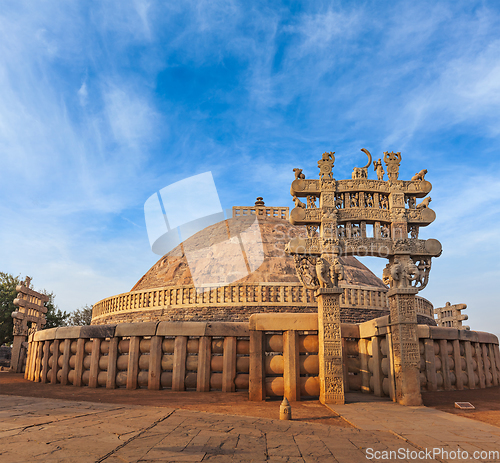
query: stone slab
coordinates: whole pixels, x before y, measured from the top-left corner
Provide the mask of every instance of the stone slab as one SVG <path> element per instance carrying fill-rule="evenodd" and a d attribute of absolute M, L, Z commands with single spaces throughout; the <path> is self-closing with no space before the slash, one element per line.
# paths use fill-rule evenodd
<path fill-rule="evenodd" d="M 160 322 L 157 327 L 156 335 L 161 336 L 204 336 L 205 334 L 207 322 Z"/>
<path fill-rule="evenodd" d="M 49 329 L 41 330 L 34 333 L 34 341 L 38 341 L 53 340 L 55 339 L 56 335 L 57 328 L 51 328 Z"/>
<path fill-rule="evenodd" d="M 284 313 L 264 313 L 262 314 L 254 314 L 250 316 L 249 322 L 250 330 L 261 331 L 274 331 L 297 330 L 303 330 L 312 331 L 318 329 L 318 317 L 316 313 L 306 314 Z"/>
<path fill-rule="evenodd" d="M 205 330 L 205 336 L 249 336 L 249 323 L 225 322 L 207 322 Z"/>
<path fill-rule="evenodd" d="M 106 338 L 113 337 L 115 332 L 116 325 L 92 325 L 90 326 L 82 326 L 81 329 L 80 336 L 83 338 Z"/>
<path fill-rule="evenodd" d="M 355 324 L 353 324 L 341 323 L 341 337 L 359 338 L 359 336 L 360 332 L 359 325 Z"/>
<path fill-rule="evenodd" d="M 56 329 L 56 332 L 55 339 L 76 339 L 80 337 L 81 329 L 83 327 L 77 326 L 71 326 L 67 327 L 60 327 Z"/>
<path fill-rule="evenodd" d="M 156 333 L 158 322 L 147 322 L 145 323 L 123 323 L 116 325 L 115 336 L 120 337 L 143 336 L 154 336 Z"/>
<path fill-rule="evenodd" d="M 429 327 L 430 333 L 429 331 L 430 338 L 434 339 L 438 339 L 451 340 L 458 339 L 459 334 L 459 330 L 455 328 L 437 327 Z"/>
<path fill-rule="evenodd" d="M 377 335 L 381 334 L 379 330 L 383 327 L 386 327 L 389 323 L 389 316 L 387 315 L 385 316 L 376 318 L 359 324 L 359 336 L 362 338 L 370 338 Z"/>

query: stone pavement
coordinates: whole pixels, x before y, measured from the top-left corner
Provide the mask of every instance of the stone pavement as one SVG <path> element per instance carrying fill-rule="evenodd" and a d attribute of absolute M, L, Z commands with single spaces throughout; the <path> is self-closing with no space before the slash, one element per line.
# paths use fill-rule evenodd
<path fill-rule="evenodd" d="M 182 462 L 186 461 L 241 462 L 261 461 L 280 462 L 367 462 L 368 448 L 379 452 L 402 449 L 415 452 L 427 446 L 463 445 L 466 436 L 466 449 L 495 449 L 496 443 L 500 443 L 500 429 L 431 409 L 399 406 L 390 402 L 355 403 L 332 408 L 356 426 L 346 428 L 321 424 L 209 413 L 170 408 L 95 403 L 0 395 L 0 461 L 9 463 L 34 461 L 53 462 Z M 421 459 L 401 458 L 396 461 L 422 461 Z M 389 461 L 386 459 L 372 459 L 372 461 Z"/>
<path fill-rule="evenodd" d="M 390 402 L 358 402 L 327 406 L 338 414 L 357 429 L 368 432 L 385 431 L 399 437 L 410 445 L 419 449 L 441 449 L 445 452 L 450 452 L 447 457 L 454 456 L 450 453 L 459 449 L 466 451 L 471 461 L 500 461 L 500 428 L 484 423 L 472 420 L 431 408 L 423 407 L 406 407 Z M 446 454 L 436 455 L 438 461 L 462 461 L 466 458 L 446 458 Z M 474 458 L 475 452 L 479 458 Z"/>

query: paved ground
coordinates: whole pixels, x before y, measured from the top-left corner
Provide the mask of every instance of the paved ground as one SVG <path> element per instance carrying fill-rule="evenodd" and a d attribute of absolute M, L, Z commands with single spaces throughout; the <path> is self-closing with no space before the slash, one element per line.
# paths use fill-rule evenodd
<path fill-rule="evenodd" d="M 205 393 L 205 403 L 211 404 L 211 412 L 179 408 L 184 405 L 177 394 L 178 404 L 171 400 L 168 406 L 159 407 L 114 403 L 103 403 L 12 395 L 7 384 L 20 376 L 4 376 L 0 382 L 0 462 L 108 462 L 187 461 L 242 462 L 259 461 L 282 462 L 349 462 L 384 461 L 465 461 L 461 459 L 425 456 L 425 449 L 431 452 L 433 448 L 456 451 L 459 447 L 471 456 L 478 451 L 487 452 L 478 461 L 500 461 L 500 455 L 488 458 L 488 451 L 500 451 L 500 428 L 426 407 L 402 407 L 387 401 L 357 402 L 358 395 L 348 396 L 355 403 L 327 408 L 315 402 L 293 404 L 293 410 L 303 415 L 298 421 L 282 421 L 270 419 L 279 407 L 279 402 L 257 404 L 255 416 L 245 416 L 233 414 L 243 409 L 250 410 L 255 405 L 236 398 L 231 411 L 229 402 L 222 403 L 226 413 L 213 413 L 219 399 L 232 394 Z M 43 390 L 55 393 L 87 393 L 89 389 L 27 383 L 34 396 Z M 175 397 L 166 391 L 151 391 L 154 397 Z M 119 390 L 114 392 L 114 398 L 124 398 Z M 393 455 L 383 455 L 384 451 L 400 452 Z M 140 396 L 142 391 L 127 391 Z M 113 392 L 100 389 L 103 394 Z M 266 411 L 268 417 L 260 416 Z"/>
<path fill-rule="evenodd" d="M 398 437 L 412 446 L 421 450 L 428 450 L 439 449 L 439 453 L 434 455 L 438 461 L 464 461 L 466 451 L 471 461 L 500 461 L 500 428 L 495 426 L 441 411 L 433 408 L 423 407 L 404 407 L 391 402 L 356 402 L 340 406 L 336 405 L 328 407 L 336 412 L 357 429 L 368 432 L 386 431 Z M 460 449 L 460 456 L 453 458 L 454 453 Z"/>

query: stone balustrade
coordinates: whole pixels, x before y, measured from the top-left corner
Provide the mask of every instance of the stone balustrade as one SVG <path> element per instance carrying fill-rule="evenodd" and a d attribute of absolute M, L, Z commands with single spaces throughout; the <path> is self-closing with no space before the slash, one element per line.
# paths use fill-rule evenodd
<path fill-rule="evenodd" d="M 250 284 L 244 283 L 215 288 L 207 288 L 202 292 L 197 292 L 194 286 L 179 286 L 131 292 L 121 294 L 104 299 L 94 304 L 92 319 L 94 324 L 122 321 L 113 317 L 120 314 L 131 314 L 130 320 L 125 317 L 124 322 L 132 320 L 132 313 L 163 310 L 162 315 L 168 317 L 169 313 L 175 313 L 178 308 L 181 315 L 189 312 L 183 309 L 194 307 L 208 309 L 212 308 L 239 307 L 245 308 L 246 312 L 251 313 L 250 307 L 258 308 L 268 307 L 291 308 L 317 310 L 317 303 L 312 290 L 305 289 L 300 283 L 280 283 Z M 371 287 L 357 286 L 345 286 L 340 301 L 341 307 L 345 309 L 354 308 L 369 310 L 388 310 L 388 303 L 385 290 L 375 290 Z M 433 318 L 433 307 L 427 300 L 421 299 L 421 313 Z M 229 312 L 226 318 L 232 316 Z"/>
<path fill-rule="evenodd" d="M 238 217 L 255 215 L 259 216 L 263 216 L 280 218 L 285 220 L 289 219 L 289 207 L 269 207 L 265 206 L 257 206 L 245 207 L 233 206 L 232 211 L 232 217 Z"/>
<path fill-rule="evenodd" d="M 231 323 L 180 323 L 161 322 L 152 323 L 67 327 L 40 331 L 31 336 L 25 378 L 37 382 L 67 385 L 111 388 L 124 387 L 128 389 L 144 388 L 153 389 L 170 389 L 174 391 L 195 390 L 201 392 L 216 390 L 231 392 L 248 389 L 249 377 L 249 332 L 247 324 Z"/>
<path fill-rule="evenodd" d="M 319 395 L 318 322 L 316 314 L 264 314 L 253 314 L 248 323 L 212 322 L 163 322 L 54 328 L 30 334 L 25 376 L 30 381 L 66 385 L 132 389 L 141 388 L 207 392 L 213 390 L 228 392 L 248 389 L 250 400 L 263 400 L 267 397 L 286 395 L 291 401 Z M 500 385 L 500 355 L 497 338 L 493 334 L 424 325 L 418 325 L 420 353 L 420 391 L 475 389 Z M 393 356 L 391 350 L 391 328 L 388 315 L 360 324 L 341 324 L 345 390 L 369 393 L 379 396 L 395 397 Z"/>
<path fill-rule="evenodd" d="M 420 358 L 420 391 L 457 390 L 481 388 L 500 385 L 500 354 L 498 337 L 489 333 L 463 330 L 424 325 L 418 325 L 418 331 Z M 359 324 L 359 351 L 361 358 L 361 390 L 380 396 L 395 397 L 392 357 L 390 353 L 391 335 L 389 316 Z"/>

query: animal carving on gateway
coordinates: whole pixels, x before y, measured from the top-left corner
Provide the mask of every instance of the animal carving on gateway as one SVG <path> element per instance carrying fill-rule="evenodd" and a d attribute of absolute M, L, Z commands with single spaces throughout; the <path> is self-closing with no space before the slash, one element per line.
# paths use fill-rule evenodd
<path fill-rule="evenodd" d="M 293 200 L 296 208 L 301 208 L 305 209 L 306 207 L 306 206 L 302 201 L 301 203 L 300 199 L 295 196 L 294 195 Z"/>
<path fill-rule="evenodd" d="M 428 207 L 430 202 L 432 201 L 431 197 L 426 197 L 421 203 L 416 206 L 417 209 L 427 208 Z"/>
<path fill-rule="evenodd" d="M 424 178 L 428 171 L 426 170 L 428 169 L 424 169 L 414 175 L 411 179 L 411 181 L 416 181 L 421 180 L 419 181 L 424 181 Z"/>
<path fill-rule="evenodd" d="M 305 174 L 302 173 L 302 169 L 294 168 L 293 170 L 295 174 L 295 179 L 305 179 Z"/>
<path fill-rule="evenodd" d="M 372 157 L 369 151 L 364 148 L 360 150 L 363 151 L 368 157 L 368 162 L 366 166 L 359 168 L 361 167 L 355 167 L 353 168 L 352 179 L 367 179 L 368 177 L 368 168 L 370 165 L 372 161 Z"/>

